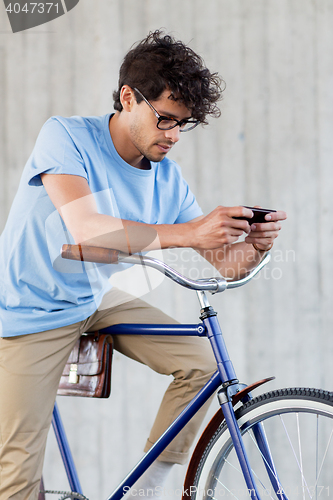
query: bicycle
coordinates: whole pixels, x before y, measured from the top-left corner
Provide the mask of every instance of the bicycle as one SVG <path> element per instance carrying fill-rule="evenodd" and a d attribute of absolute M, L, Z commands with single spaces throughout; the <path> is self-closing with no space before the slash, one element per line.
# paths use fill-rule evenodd
<path fill-rule="evenodd" d="M 268 497 L 286 500 L 297 497 L 316 499 L 329 497 L 333 492 L 333 392 L 307 388 L 289 388 L 271 391 L 252 398 L 251 391 L 273 379 L 273 376 L 247 386 L 239 383 L 226 347 L 216 313 L 208 301 L 206 292 L 218 293 L 247 284 L 270 260 L 269 252 L 259 265 L 244 278 L 234 281 L 218 278 L 191 280 L 157 259 L 139 254 L 130 255 L 114 250 L 76 245 L 63 245 L 62 256 L 70 259 L 107 264 L 125 263 L 142 265 L 154 268 L 184 287 L 196 290 L 201 308 L 199 324 L 173 325 L 119 324 L 101 330 L 108 334 L 181 335 L 208 336 L 217 362 L 217 371 L 158 440 L 106 500 L 120 500 L 128 488 L 132 486 L 204 403 L 217 391 L 220 408 L 201 435 L 190 460 L 182 492 L 184 500 L 219 500 L 226 497 L 261 499 Z M 87 499 L 83 494 L 57 406 L 55 405 L 52 422 L 72 493 L 58 492 L 64 495 L 60 498 Z M 40 500 L 45 498 L 41 492 Z"/>

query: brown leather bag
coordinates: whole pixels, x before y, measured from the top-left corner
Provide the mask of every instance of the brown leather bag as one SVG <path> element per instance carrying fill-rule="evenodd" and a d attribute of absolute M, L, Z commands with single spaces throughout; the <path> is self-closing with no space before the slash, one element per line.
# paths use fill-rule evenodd
<path fill-rule="evenodd" d="M 99 331 L 92 334 L 83 334 L 78 340 L 71 352 L 62 374 L 57 395 L 89 397 L 106 398 L 110 397 L 111 385 L 112 338 L 109 334 L 99 334 Z"/>

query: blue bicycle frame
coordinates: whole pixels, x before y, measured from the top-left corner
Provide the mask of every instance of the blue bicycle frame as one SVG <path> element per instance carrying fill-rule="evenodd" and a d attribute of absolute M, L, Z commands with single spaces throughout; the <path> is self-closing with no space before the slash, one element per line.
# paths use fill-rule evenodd
<path fill-rule="evenodd" d="M 107 500 L 120 500 L 128 488 L 132 487 L 139 478 L 155 460 L 202 406 L 216 391 L 220 387 L 218 394 L 220 404 L 233 441 L 248 490 L 250 498 L 260 499 L 255 483 L 237 423 L 235 417 L 231 399 L 240 390 L 240 386 L 226 348 L 216 313 L 209 305 L 201 310 L 201 323 L 197 325 L 162 325 L 140 324 L 124 324 L 116 325 L 103 329 L 100 333 L 108 333 L 112 335 L 167 335 L 190 336 L 207 336 L 210 341 L 217 363 L 217 370 L 211 378 L 192 400 L 116 489 Z M 82 490 L 68 444 L 57 406 L 55 406 L 52 422 L 65 467 L 69 483 L 72 491 L 82 494 Z M 264 435 L 258 423 L 254 432 L 270 477 L 273 487 L 279 498 L 286 500 L 284 495 L 280 492 L 278 477 L 270 472 L 276 470 Z"/>

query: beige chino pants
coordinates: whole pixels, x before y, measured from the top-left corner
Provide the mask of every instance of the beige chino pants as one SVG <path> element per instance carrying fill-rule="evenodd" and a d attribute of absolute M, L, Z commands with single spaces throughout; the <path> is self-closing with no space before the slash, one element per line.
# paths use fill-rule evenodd
<path fill-rule="evenodd" d="M 104 298 L 100 308 L 87 319 L 72 325 L 44 332 L 8 338 L 0 338 L 0 500 L 37 500 L 47 435 L 51 421 L 53 408 L 60 377 L 71 350 L 79 336 L 84 332 L 93 331 L 118 323 L 176 323 L 173 319 L 140 299 L 136 299 L 118 289 L 112 289 Z M 173 375 L 174 379 L 166 391 L 146 445 L 146 452 L 210 377 L 217 367 L 209 343 L 206 338 L 190 337 L 117 335 L 113 337 L 115 349 L 127 356 L 147 365 L 160 374 Z M 160 456 L 161 460 L 177 463 L 186 463 L 189 450 L 207 409 L 207 403 L 194 417 Z"/>

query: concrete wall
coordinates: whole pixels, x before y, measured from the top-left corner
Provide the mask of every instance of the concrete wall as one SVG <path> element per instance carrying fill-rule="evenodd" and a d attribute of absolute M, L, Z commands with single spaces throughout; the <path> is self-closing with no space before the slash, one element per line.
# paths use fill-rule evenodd
<path fill-rule="evenodd" d="M 287 210 L 289 217 L 274 248 L 272 264 L 261 276 L 245 288 L 213 297 L 239 378 L 248 383 L 269 375 L 278 377 L 269 387 L 306 385 L 332 389 L 333 322 L 332 307 L 332 252 L 333 176 L 331 172 L 333 155 L 333 0 L 125 0 L 82 0 L 71 12 L 48 24 L 13 35 L 2 6 L 0 13 L 0 229 L 4 225 L 23 168 L 42 124 L 51 114 L 72 115 L 103 114 L 112 110 L 112 93 L 116 84 L 119 65 L 126 50 L 150 31 L 163 26 L 198 51 L 212 70 L 219 71 L 226 82 L 221 118 L 184 136 L 172 155 L 180 164 L 204 211 L 208 212 L 218 205 L 254 204 Z M 116 354 L 114 358 L 112 396 L 108 401 L 59 400 L 87 494 L 91 499 L 105 497 L 139 458 L 163 392 L 170 381 Z M 146 299 L 183 322 L 197 321 L 198 309 L 196 295 L 164 280 Z M 194 253 L 169 251 L 164 253 L 167 260 L 195 278 L 198 266 L 207 276 L 209 265 L 197 262 Z M 59 471 L 52 435 L 46 456 L 53 461 L 45 471 L 51 487 L 65 487 Z M 184 468 L 177 467 L 168 486 L 180 485 Z"/>

